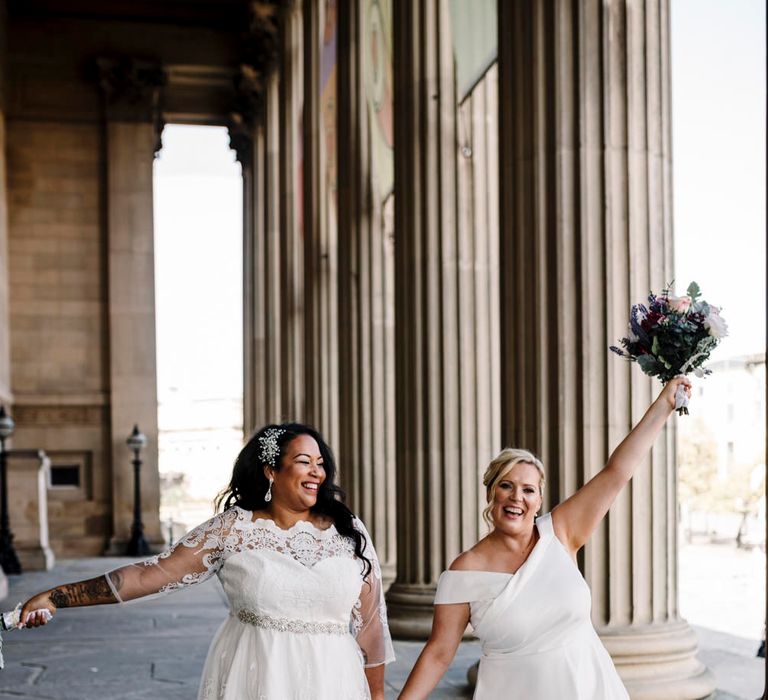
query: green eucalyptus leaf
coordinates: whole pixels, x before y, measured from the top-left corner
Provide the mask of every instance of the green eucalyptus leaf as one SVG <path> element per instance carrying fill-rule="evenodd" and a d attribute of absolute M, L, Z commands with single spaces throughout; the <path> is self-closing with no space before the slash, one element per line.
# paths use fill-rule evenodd
<path fill-rule="evenodd" d="M 659 373 L 660 367 L 656 359 L 651 355 L 642 355 L 637 358 L 637 362 L 644 373 L 654 376 Z"/>

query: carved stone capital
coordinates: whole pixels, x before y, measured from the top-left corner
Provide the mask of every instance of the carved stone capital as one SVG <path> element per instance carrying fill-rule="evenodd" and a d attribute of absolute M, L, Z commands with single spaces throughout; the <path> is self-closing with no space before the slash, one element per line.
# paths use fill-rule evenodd
<path fill-rule="evenodd" d="M 261 73 L 267 71 L 275 62 L 279 54 L 280 26 L 282 11 L 289 4 L 284 0 L 252 0 L 249 9 L 249 26 L 242 43 L 243 61 Z"/>
<path fill-rule="evenodd" d="M 250 165 L 251 159 L 252 129 L 263 107 L 264 86 L 261 73 L 252 66 L 243 63 L 234 79 L 235 93 L 234 108 L 230 115 L 228 126 L 230 137 L 230 146 L 236 153 L 238 159 L 244 167 Z"/>
<path fill-rule="evenodd" d="M 239 71 L 234 77 L 235 98 L 229 122 L 230 144 L 243 166 L 250 165 L 251 159 L 252 129 L 263 109 L 265 82 L 265 78 L 277 63 L 279 56 L 280 30 L 282 12 L 291 4 L 288 0 L 253 0 L 249 6 L 249 26 L 242 39 L 240 55 L 241 59 Z"/>
<path fill-rule="evenodd" d="M 159 61 L 123 56 L 119 57 L 97 57 L 95 61 L 96 77 L 103 100 L 106 118 L 110 120 L 150 122 L 155 126 L 157 137 L 155 153 L 161 149 L 160 137 L 164 124 L 162 115 L 163 99 L 163 91 L 166 81 L 165 73 Z"/>
<path fill-rule="evenodd" d="M 252 133 L 253 123 L 245 119 L 243 115 L 237 112 L 232 112 L 228 121 L 228 130 L 230 141 L 230 148 L 235 151 L 236 157 L 244 169 L 250 166 L 252 162 L 252 152 L 253 138 Z"/>

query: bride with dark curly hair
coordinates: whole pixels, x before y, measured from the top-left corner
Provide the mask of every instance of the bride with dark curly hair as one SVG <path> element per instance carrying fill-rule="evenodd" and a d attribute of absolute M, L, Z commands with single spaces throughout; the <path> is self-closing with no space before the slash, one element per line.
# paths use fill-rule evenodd
<path fill-rule="evenodd" d="M 305 425 L 288 423 L 263 427 L 247 443 L 236 460 L 230 484 L 216 501 L 219 514 L 191 531 L 171 549 L 144 562 L 127 565 L 96 578 L 55 587 L 31 598 L 22 607 L 21 618 L 23 626 L 35 627 L 46 623 L 60 608 L 125 602 L 146 596 L 178 590 L 218 576 L 230 603 L 230 613 L 213 640 L 204 668 L 198 698 L 202 700 L 382 700 L 384 696 L 384 665 L 395 658 L 387 624 L 379 564 L 368 531 L 342 501 L 342 493 L 334 481 L 336 469 L 332 452 L 317 431 Z"/>

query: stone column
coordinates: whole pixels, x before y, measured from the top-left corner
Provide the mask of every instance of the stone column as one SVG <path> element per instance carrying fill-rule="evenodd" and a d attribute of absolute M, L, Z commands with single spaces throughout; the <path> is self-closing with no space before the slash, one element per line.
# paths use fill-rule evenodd
<path fill-rule="evenodd" d="M 391 227 L 388 223 L 380 185 L 382 164 L 377 162 L 371 139 L 372 127 L 367 95 L 370 67 L 365 62 L 371 47 L 365 42 L 371 25 L 379 26 L 378 40 L 382 41 L 381 21 L 366 18 L 362 0 L 345 0 L 339 4 L 339 132 L 346 135 L 339 142 L 339 419 L 339 455 L 341 483 L 347 493 L 350 505 L 366 524 L 375 544 L 386 581 L 394 579 L 396 536 L 394 382 L 394 250 Z"/>
<path fill-rule="evenodd" d="M 481 507 L 484 501 L 480 480 L 481 472 L 497 446 L 488 427 L 498 418 L 493 409 L 493 355 L 498 336 L 477 331 L 477 311 L 486 314 L 494 308 L 491 264 L 482 246 L 469 245 L 471 232 L 459 221 L 457 111 L 449 14 L 447 0 L 396 0 L 393 5 L 395 102 L 398 117 L 395 123 L 395 262 L 396 404 L 397 576 L 388 594 L 389 619 L 395 636 L 424 638 L 430 631 L 434 591 L 438 577 L 456 555 L 476 542 L 480 534 Z"/>
<path fill-rule="evenodd" d="M 233 140 L 243 145 L 238 149 L 238 158 L 243 166 L 245 208 L 244 213 L 244 424 L 246 435 L 266 423 L 297 417 L 296 385 L 302 385 L 290 370 L 295 363 L 294 338 L 302 333 L 295 330 L 297 314 L 293 310 L 290 276 L 292 252 L 297 246 L 283 222 L 283 178 L 294 169 L 285 162 L 281 122 L 283 71 L 274 69 L 294 47 L 280 38 L 289 36 L 294 8 L 289 2 L 280 9 L 275 1 L 252 4 L 248 30 L 242 48 L 244 63 L 236 82 L 236 104 L 230 129 Z"/>
<path fill-rule="evenodd" d="M 10 333 L 8 247 L 8 220 L 7 197 L 5 109 L 6 87 L 7 5 L 5 0 L 0 0 L 0 404 L 6 404 L 9 409 L 12 403 L 10 357 Z M 8 583 L 4 572 L 0 569 L 0 599 L 6 598 L 8 591 Z"/>
<path fill-rule="evenodd" d="M 246 105 L 232 111 L 228 127 L 231 148 L 241 166 L 243 202 L 243 398 L 243 428 L 246 435 L 250 432 L 263 413 L 261 402 L 262 395 L 255 388 L 262 385 L 257 359 L 259 355 L 256 342 L 259 316 L 256 305 L 256 266 L 255 247 L 257 242 L 256 227 L 255 150 L 254 125 L 251 118 L 251 104 L 248 73 L 242 69 L 236 80 L 237 89 L 236 100 L 241 97 Z"/>
<path fill-rule="evenodd" d="M 128 59 L 99 61 L 100 80 L 105 106 L 106 214 L 107 260 L 109 312 L 110 403 L 112 459 L 113 531 L 108 553 L 121 553 L 129 538 L 133 514 L 133 468 L 126 440 L 134 424 L 138 425 L 149 441 L 142 453 L 142 516 L 147 540 L 160 546 L 158 448 L 155 321 L 154 274 L 153 181 L 153 157 L 160 147 L 159 98 L 164 75 L 158 65 Z"/>
<path fill-rule="evenodd" d="M 231 141 L 242 167 L 244 204 L 244 263 L 243 276 L 244 298 L 244 429 L 246 436 L 268 422 L 280 422 L 283 414 L 283 356 L 281 349 L 283 338 L 280 261 L 280 238 L 278 208 L 279 189 L 276 185 L 279 175 L 278 125 L 276 120 L 278 77 L 275 72 L 266 78 L 248 71 L 241 78 L 241 88 L 246 80 L 254 89 L 245 91 L 251 103 L 246 110 L 235 113 L 236 119 L 229 127 Z"/>
<path fill-rule="evenodd" d="M 305 334 L 304 354 L 306 405 L 306 418 L 320 430 L 330 445 L 338 445 L 338 350 L 338 304 L 337 285 L 338 255 L 336 213 L 336 177 L 335 173 L 337 136 L 336 43 L 337 22 L 335 16 L 327 17 L 326 10 L 335 10 L 335 5 L 314 0 L 303 0 L 304 64 L 303 199 Z"/>
<path fill-rule="evenodd" d="M 268 398 L 269 375 L 267 361 L 267 347 L 265 301 L 266 280 L 265 275 L 266 266 L 264 258 L 265 230 L 264 203 L 265 155 L 265 130 L 263 122 L 258 122 L 254 127 L 252 145 L 252 161 L 247 184 L 244 176 L 244 196 L 249 202 L 248 211 L 250 216 L 244 220 L 245 231 L 244 236 L 244 360 L 246 364 L 244 374 L 244 434 L 246 438 L 254 431 L 269 421 Z"/>
<path fill-rule="evenodd" d="M 305 215 L 302 173 L 303 162 L 304 54 L 304 26 L 301 0 L 291 0 L 283 5 L 281 28 L 281 52 L 279 72 L 280 80 L 274 99 L 273 121 L 277 136 L 280 156 L 279 177 L 272 196 L 278 201 L 279 231 L 280 286 L 282 339 L 280 352 L 284 368 L 281 385 L 282 414 L 285 419 L 303 419 L 306 412 L 305 381 L 305 288 L 304 221 Z"/>
<path fill-rule="evenodd" d="M 499 59 L 501 146 L 501 208 L 502 318 L 503 434 L 506 442 L 538 451 L 548 469 L 549 507 L 568 496 L 601 469 L 612 450 L 638 420 L 659 388 L 636 369 L 608 354 L 606 347 L 625 331 L 630 305 L 671 281 L 672 248 L 669 56 L 669 7 L 667 1 L 586 0 L 580 3 L 499 2 Z M 714 690 L 714 678 L 695 657 L 696 639 L 677 609 L 675 427 L 674 416 L 629 486 L 622 493 L 599 531 L 586 548 L 581 562 L 593 595 L 593 619 L 634 700 L 702 699 Z"/>
<path fill-rule="evenodd" d="M 6 46 L 7 8 L 5 0 L 0 0 L 0 404 L 10 404 L 12 400 L 10 356 L 10 332 L 8 248 L 8 202 L 6 168 L 6 131 L 5 126 L 6 82 Z"/>
<path fill-rule="evenodd" d="M 50 481 L 51 460 L 43 450 L 19 450 L 15 449 L 8 452 L 8 479 L 14 496 L 9 503 L 9 515 L 14 535 L 14 544 L 23 572 L 47 570 L 53 568 L 55 557 L 50 547 L 48 519 L 48 485 Z"/>

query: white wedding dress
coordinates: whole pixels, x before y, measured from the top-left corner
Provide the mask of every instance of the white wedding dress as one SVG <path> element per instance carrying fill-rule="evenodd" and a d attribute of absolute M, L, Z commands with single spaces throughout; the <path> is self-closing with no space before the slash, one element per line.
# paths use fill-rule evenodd
<path fill-rule="evenodd" d="M 370 537 L 359 519 L 354 524 L 367 538 L 365 553 L 374 568 L 363 580 L 363 562 L 355 557 L 353 543 L 332 526 L 324 530 L 302 520 L 286 531 L 278 528 L 272 520 L 254 519 L 252 513 L 235 506 L 191 531 L 170 550 L 145 562 L 125 566 L 108 573 L 107 578 L 119 602 L 157 593 L 162 593 L 199 583 L 217 574 L 230 603 L 230 615 L 221 626 L 209 650 L 200 685 L 198 700 L 364 700 L 370 697 L 364 669 L 392 661 L 394 656 L 387 623 L 379 564 Z"/>
<path fill-rule="evenodd" d="M 555 535 L 550 513 L 536 520 L 539 539 L 527 559 L 515 574 L 480 571 L 446 571 L 440 576 L 434 604 L 470 603 L 470 624 L 482 643 L 482 653 L 474 696 L 475 700 L 629 700 L 629 696 L 606 650 L 591 623 L 591 594 L 586 582 L 568 553 Z"/>

